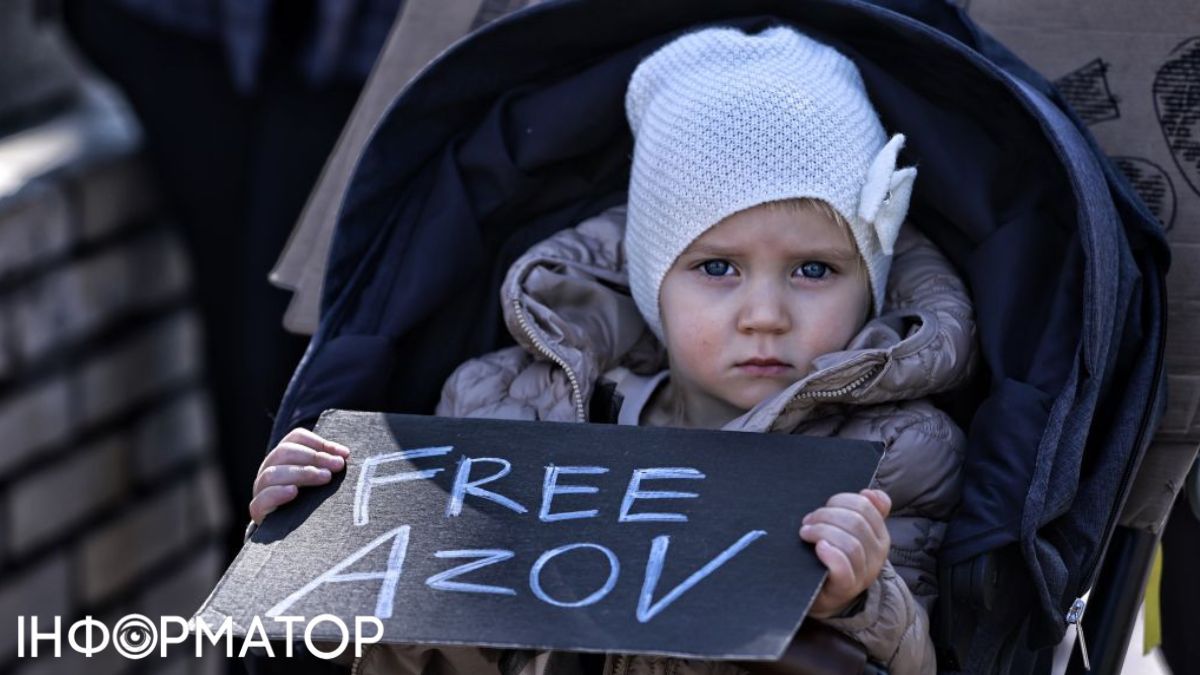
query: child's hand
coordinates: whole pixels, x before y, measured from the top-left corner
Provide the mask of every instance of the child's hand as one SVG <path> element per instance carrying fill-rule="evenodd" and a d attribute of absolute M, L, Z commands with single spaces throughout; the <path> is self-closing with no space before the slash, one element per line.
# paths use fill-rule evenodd
<path fill-rule="evenodd" d="M 818 619 L 836 616 L 846 610 L 877 578 L 890 549 L 890 537 L 884 522 L 890 511 L 891 501 L 887 494 L 880 490 L 864 490 L 859 493 L 840 493 L 830 498 L 825 506 L 806 515 L 799 533 L 802 540 L 816 544 L 816 554 L 829 571 L 828 576 L 808 615 Z"/>
<path fill-rule="evenodd" d="M 342 445 L 325 440 L 316 434 L 304 428 L 296 428 L 291 431 L 268 453 L 260 467 L 254 486 L 252 499 L 249 505 L 250 516 L 257 525 L 272 511 L 295 498 L 301 485 L 321 485 L 331 480 L 332 472 L 339 471 L 345 467 L 345 459 L 349 454 L 349 449 Z"/>

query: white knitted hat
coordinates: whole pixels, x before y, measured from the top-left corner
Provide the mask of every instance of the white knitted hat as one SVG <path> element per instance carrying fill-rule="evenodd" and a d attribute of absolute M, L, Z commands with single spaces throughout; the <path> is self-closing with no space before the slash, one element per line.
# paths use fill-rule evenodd
<path fill-rule="evenodd" d="M 751 36 L 732 28 L 709 28 L 677 38 L 642 61 L 631 77 L 625 100 L 628 119 L 636 140 L 629 193 L 625 243 L 632 294 L 647 324 L 662 339 L 659 293 L 663 277 L 680 254 L 699 236 L 726 217 L 766 202 L 806 197 L 824 200 L 846 218 L 868 270 L 876 313 L 882 306 L 895 239 L 907 211 L 916 169 L 894 167 L 905 137 L 898 135 L 888 141 L 855 65 L 839 52 L 789 28 L 776 27 Z"/>

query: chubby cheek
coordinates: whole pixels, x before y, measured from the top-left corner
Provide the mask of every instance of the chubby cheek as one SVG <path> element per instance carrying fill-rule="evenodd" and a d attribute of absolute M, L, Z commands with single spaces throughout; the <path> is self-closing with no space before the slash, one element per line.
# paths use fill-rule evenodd
<path fill-rule="evenodd" d="M 842 350 L 852 336 L 851 330 L 852 322 L 844 315 L 825 314 L 817 315 L 808 327 L 805 345 L 813 358 L 832 352 Z"/>
<path fill-rule="evenodd" d="M 706 312 L 702 306 L 694 307 L 675 307 L 675 312 L 664 312 L 663 320 L 667 351 L 671 358 L 672 364 L 686 369 L 693 380 L 703 373 L 714 369 L 724 342 L 721 329 L 710 312 Z"/>
<path fill-rule="evenodd" d="M 810 361 L 803 364 L 806 369 L 811 369 L 811 360 L 828 353 L 843 350 L 854 336 L 861 328 L 863 322 L 858 319 L 866 313 L 865 305 L 857 295 L 847 292 L 829 294 L 818 301 L 798 304 L 804 305 L 794 309 L 797 316 L 803 317 L 797 337 L 803 343 L 801 347 L 805 356 Z"/>
<path fill-rule="evenodd" d="M 691 287 L 685 280 L 673 279 L 670 273 L 665 280 L 660 298 L 660 306 L 667 350 L 674 367 L 686 369 L 689 379 L 702 379 L 705 372 L 716 371 L 722 346 L 728 343 L 727 326 L 722 324 L 720 311 L 714 304 L 713 299 L 698 289 Z"/>

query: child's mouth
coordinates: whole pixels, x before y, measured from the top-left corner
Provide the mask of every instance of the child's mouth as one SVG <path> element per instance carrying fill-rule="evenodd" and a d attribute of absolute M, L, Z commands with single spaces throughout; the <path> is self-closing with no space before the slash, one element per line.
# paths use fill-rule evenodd
<path fill-rule="evenodd" d="M 754 376 L 773 376 L 785 374 L 793 369 L 791 364 L 772 358 L 754 358 L 737 363 L 735 367 L 746 374 Z"/>

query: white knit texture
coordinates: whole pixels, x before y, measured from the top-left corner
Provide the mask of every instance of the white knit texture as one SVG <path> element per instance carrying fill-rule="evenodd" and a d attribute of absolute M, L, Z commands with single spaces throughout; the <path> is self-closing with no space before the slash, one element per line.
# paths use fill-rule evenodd
<path fill-rule="evenodd" d="M 633 73 L 625 98 L 627 117 L 636 139 L 629 192 L 626 246 L 632 295 L 651 329 L 662 338 L 658 297 L 663 277 L 680 254 L 701 234 L 728 216 L 762 203 L 804 197 L 824 200 L 846 218 L 866 262 L 877 312 L 882 305 L 892 246 L 907 209 L 915 169 L 895 170 L 895 158 L 904 137 L 894 138 L 885 152 L 886 135 L 855 65 L 839 52 L 790 28 L 776 27 L 751 36 L 732 28 L 708 28 L 674 40 L 645 59 Z M 863 194 L 870 194 L 871 204 L 861 203 Z M 872 186 L 865 190 L 870 169 Z"/>

